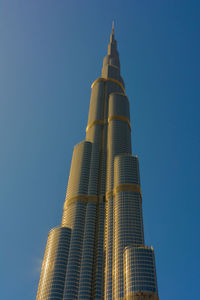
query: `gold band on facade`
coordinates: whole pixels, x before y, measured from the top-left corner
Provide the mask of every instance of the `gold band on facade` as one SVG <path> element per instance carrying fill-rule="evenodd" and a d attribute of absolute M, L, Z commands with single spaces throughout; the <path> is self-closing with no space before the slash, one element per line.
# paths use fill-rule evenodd
<path fill-rule="evenodd" d="M 106 193 L 106 200 L 107 200 L 111 197 L 116 195 L 117 193 L 122 192 L 138 192 L 142 198 L 141 188 L 140 185 L 134 184 L 121 184 L 119 185 L 112 190 Z"/>
<path fill-rule="evenodd" d="M 126 95 L 124 87 L 122 83 L 116 79 L 110 78 L 99 78 L 95 80 L 91 86 L 92 89 L 96 83 L 99 82 L 104 81 L 102 82 L 110 81 L 115 83 L 119 85 L 123 92 L 124 96 Z"/>
<path fill-rule="evenodd" d="M 97 203 L 98 201 L 98 196 L 94 195 L 82 195 L 80 194 L 65 201 L 63 209 L 65 210 L 67 207 L 68 206 L 73 203 L 77 202 L 92 203 L 90 202 L 94 203 Z"/>
<path fill-rule="evenodd" d="M 86 128 L 86 132 L 93 126 L 97 124 L 102 125 L 104 125 L 104 121 L 102 120 L 96 120 L 94 121 L 89 124 L 88 125 Z"/>
<path fill-rule="evenodd" d="M 141 189 L 140 185 L 136 184 L 121 184 L 119 185 L 115 188 L 114 188 L 113 192 L 114 196 L 115 194 L 120 192 L 127 191 L 137 192 L 141 194 Z"/>
<path fill-rule="evenodd" d="M 105 199 L 107 200 L 112 197 L 113 197 L 113 190 L 109 191 L 106 193 L 106 195 Z"/>
<path fill-rule="evenodd" d="M 131 130 L 131 125 L 130 121 L 127 117 L 118 115 L 114 115 L 108 118 L 108 123 L 113 120 L 121 120 L 127 122 L 128 125 Z M 99 125 L 103 125 L 106 123 L 102 120 L 96 120 L 94 121 L 89 124 L 88 125 L 86 129 L 86 132 L 93 126 L 97 124 Z"/>
<path fill-rule="evenodd" d="M 108 119 L 108 123 L 113 120 L 120 120 L 124 121 L 128 123 L 130 129 L 131 129 L 131 125 L 130 121 L 127 117 L 119 115 L 112 115 L 114 116 L 110 116 Z"/>

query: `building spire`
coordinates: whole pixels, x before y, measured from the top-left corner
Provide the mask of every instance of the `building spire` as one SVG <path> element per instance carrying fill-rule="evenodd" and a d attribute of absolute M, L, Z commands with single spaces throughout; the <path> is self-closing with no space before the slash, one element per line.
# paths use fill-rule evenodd
<path fill-rule="evenodd" d="M 112 22 L 112 34 L 114 34 L 114 19 Z"/>
<path fill-rule="evenodd" d="M 103 63 L 102 74 L 102 78 L 112 78 L 117 80 L 122 83 L 123 87 L 124 85 L 124 83 L 122 78 L 120 74 L 120 65 L 119 56 L 117 48 L 117 41 L 115 40 L 114 31 L 114 19 L 112 22 L 112 30 L 110 36 L 110 41 L 108 45 L 108 49 L 107 54 L 104 58 Z"/>
<path fill-rule="evenodd" d="M 111 43 L 115 40 L 114 35 L 114 19 L 112 22 L 112 30 L 110 36 L 110 43 Z"/>

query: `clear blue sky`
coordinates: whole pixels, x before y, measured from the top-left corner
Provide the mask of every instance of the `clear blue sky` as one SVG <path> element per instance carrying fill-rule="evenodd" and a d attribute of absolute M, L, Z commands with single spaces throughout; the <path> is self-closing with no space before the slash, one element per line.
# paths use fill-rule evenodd
<path fill-rule="evenodd" d="M 199 293 L 200 265 L 199 216 L 200 207 L 199 194 L 200 147 L 199 122 L 200 100 L 200 44 L 199 40 L 200 22 L 200 1 L 170 0 L 125 0 L 121 1 L 57 0 L 1 0 L 0 5 L 0 34 L 1 38 L 0 57 L 0 199 L 0 226 L 1 230 L 0 263 L 1 300 L 31 300 L 35 299 L 41 264 L 49 230 L 60 223 L 67 184 L 72 153 L 74 145 L 84 139 L 89 105 L 91 84 L 100 74 L 103 58 L 106 52 L 113 18 L 116 23 L 116 35 L 121 63 L 121 72 L 126 85 L 126 90 L 131 106 L 131 112 L 133 152 L 139 156 L 143 197 L 144 226 L 146 243 L 155 247 L 159 293 L 161 300 L 186 300 L 196 298 Z"/>

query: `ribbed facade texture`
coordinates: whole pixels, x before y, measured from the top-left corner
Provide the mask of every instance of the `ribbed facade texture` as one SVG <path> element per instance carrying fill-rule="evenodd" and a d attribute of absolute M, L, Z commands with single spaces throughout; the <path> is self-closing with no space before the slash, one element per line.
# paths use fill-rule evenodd
<path fill-rule="evenodd" d="M 58 299 L 62 300 L 79 299 L 104 299 L 109 300 L 114 299 L 159 300 L 158 294 L 155 265 L 154 250 L 144 245 L 144 236 L 142 212 L 142 198 L 140 185 L 139 164 L 137 156 L 132 155 L 131 144 L 131 128 L 129 108 L 129 101 L 125 93 L 124 83 L 120 73 L 120 64 L 116 41 L 114 37 L 114 29 L 112 29 L 108 51 L 103 61 L 102 76 L 95 81 L 92 86 L 89 114 L 85 140 L 75 146 L 73 154 L 61 226 L 52 229 L 49 234 L 44 258 L 41 273 L 36 300 L 51 300 Z"/>

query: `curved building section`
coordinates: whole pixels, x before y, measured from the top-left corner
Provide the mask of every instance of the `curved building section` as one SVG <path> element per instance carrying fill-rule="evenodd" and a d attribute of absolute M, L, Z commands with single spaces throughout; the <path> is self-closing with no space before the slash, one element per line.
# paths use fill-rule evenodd
<path fill-rule="evenodd" d="M 99 146 L 99 150 L 101 148 L 102 138 L 102 136 L 104 124 L 105 94 L 105 85 L 104 81 L 99 81 L 92 87 L 91 94 L 90 105 L 88 118 L 88 122 L 86 130 L 86 140 L 87 140 L 96 144 Z"/>
<path fill-rule="evenodd" d="M 78 299 L 90 299 L 92 292 L 92 287 L 93 267 L 94 257 L 95 241 L 97 238 L 95 237 L 96 223 L 98 208 L 98 204 L 99 200 L 97 196 L 98 194 L 99 169 L 99 148 L 97 144 L 92 144 L 92 149 L 90 167 L 90 171 L 88 187 L 88 201 L 86 209 L 85 224 L 83 242 L 81 263 L 80 272 L 80 276 L 78 294 Z"/>
<path fill-rule="evenodd" d="M 93 258 L 94 248 L 95 231 L 96 213 L 96 203 L 88 203 L 87 208 L 85 220 L 85 224 L 83 242 L 82 252 L 82 256 L 80 272 L 80 276 L 78 292 L 78 299 L 90 299 L 92 291 L 92 280 L 93 262 L 94 256 Z"/>
<path fill-rule="evenodd" d="M 89 179 L 88 188 L 88 195 L 91 196 L 97 196 L 98 194 L 99 182 L 100 164 L 100 153 L 98 145 L 95 143 L 93 143 L 92 146 L 91 158 L 90 167 Z"/>
<path fill-rule="evenodd" d="M 66 196 L 66 200 L 64 206 L 62 226 L 67 226 L 73 229 L 74 223 L 74 218 L 76 214 L 76 211 L 78 203 L 82 203 L 81 206 L 86 206 L 88 199 L 88 187 L 90 171 L 90 166 L 92 147 L 92 143 L 84 141 L 76 145 L 74 148 L 70 172 Z"/>
<path fill-rule="evenodd" d="M 155 300 L 159 300 L 158 293 L 156 275 L 155 261 L 154 252 L 152 248 L 144 247 L 137 247 L 129 246 L 124 249 L 124 270 L 125 292 L 125 298 L 123 299 L 130 300 L 134 299 Z"/>
<path fill-rule="evenodd" d="M 63 299 L 77 299 L 78 293 L 80 273 L 82 256 L 82 250 L 84 239 L 85 217 L 87 209 L 87 204 L 89 200 L 88 194 L 88 188 L 90 171 L 90 167 L 92 148 L 92 143 L 84 141 L 76 145 L 74 149 L 67 191 L 65 205 L 64 204 L 63 220 L 62 225 L 66 226 L 66 224 L 72 229 L 70 246 L 69 253 L 69 259 L 66 270 L 66 277 L 65 282 L 64 295 Z M 90 200 L 96 202 L 96 197 L 94 197 Z"/>
<path fill-rule="evenodd" d="M 136 185 L 140 188 L 140 181 L 139 168 L 139 164 L 138 157 L 135 155 L 124 153 L 124 154 L 116 156 L 115 158 L 114 167 L 114 183 L 115 189 L 122 185 Z"/>
<path fill-rule="evenodd" d="M 128 98 L 121 94 L 116 93 L 112 93 L 109 98 L 108 128 L 107 149 L 108 152 L 107 157 L 107 180 L 106 191 L 108 192 L 113 189 L 114 173 L 114 159 L 116 155 L 124 153 L 131 153 L 131 131 L 130 126 L 129 105 Z"/>
<path fill-rule="evenodd" d="M 64 227 L 58 227 L 51 230 L 49 234 L 47 244 L 43 261 L 40 279 L 36 300 L 46 300 L 63 299 L 63 293 L 65 280 L 66 268 L 68 260 L 68 256 L 70 243 L 71 229 Z"/>
<path fill-rule="evenodd" d="M 113 201 L 114 169 L 114 162 L 115 156 L 120 154 L 127 153 L 131 153 L 131 131 L 130 126 L 129 103 L 128 98 L 122 94 L 118 93 L 112 93 L 109 98 L 108 121 L 107 151 L 107 172 L 106 195 L 106 219 L 107 217 L 105 244 L 105 299 L 112 299 L 113 283 L 113 242 L 114 238 L 113 235 L 113 208 L 114 210 Z"/>
<path fill-rule="evenodd" d="M 95 245 L 94 257 L 93 266 L 93 274 L 92 295 L 91 299 L 96 299 L 100 300 L 105 298 L 103 298 L 104 292 L 103 288 L 104 286 L 104 248 L 103 250 L 104 242 L 104 234 L 105 206 L 104 197 L 100 196 L 97 213 L 96 224 Z"/>
<path fill-rule="evenodd" d="M 77 299 L 78 293 L 80 273 L 82 254 L 83 240 L 84 234 L 85 220 L 86 208 L 87 204 L 83 202 L 77 202 L 70 205 L 74 205 L 74 214 L 70 217 L 72 217 L 72 222 L 73 226 L 72 229 L 70 247 L 69 251 L 68 262 L 66 270 L 65 286 L 63 299 L 67 300 L 72 299 Z"/>
<path fill-rule="evenodd" d="M 90 142 L 84 141 L 77 144 L 74 148 L 69 178 L 67 191 L 66 196 L 66 202 L 75 196 L 80 195 L 87 195 L 88 193 L 88 185 L 90 170 L 90 162 L 92 149 L 92 145 Z"/>
<path fill-rule="evenodd" d="M 125 247 L 129 245 L 144 245 L 143 223 L 142 218 L 142 205 L 140 187 L 139 169 L 137 157 L 129 154 L 123 154 L 125 155 L 116 156 L 114 164 L 114 188 L 113 192 L 114 196 L 114 206 L 113 210 L 114 218 L 114 246 L 113 255 L 114 259 L 113 266 L 113 293 L 114 299 L 123 299 L 124 295 L 123 252 Z"/>
<path fill-rule="evenodd" d="M 111 195 L 106 201 L 106 214 L 105 235 L 104 245 L 105 249 L 105 259 L 104 286 L 104 296 L 106 300 L 111 300 L 112 298 L 112 294 L 113 274 L 113 267 L 112 269 L 113 261 L 113 198 Z"/>
<path fill-rule="evenodd" d="M 88 118 L 88 125 L 86 126 L 90 127 L 91 124 L 96 121 L 104 121 L 104 93 L 105 93 L 104 89 L 105 89 L 104 85 L 104 81 L 99 81 L 92 87 L 91 91 L 91 95 L 89 111 Z"/>

